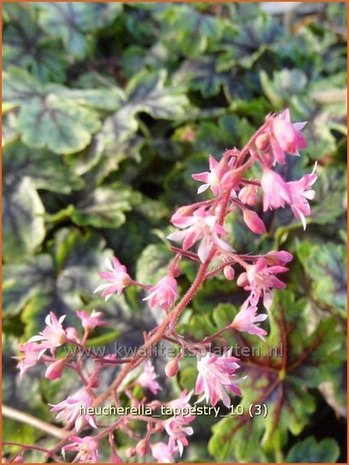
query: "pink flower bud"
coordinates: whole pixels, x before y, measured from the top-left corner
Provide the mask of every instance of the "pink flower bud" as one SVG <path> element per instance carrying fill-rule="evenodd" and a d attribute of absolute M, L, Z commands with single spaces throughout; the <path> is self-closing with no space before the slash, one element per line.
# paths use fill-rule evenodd
<path fill-rule="evenodd" d="M 77 328 L 72 327 L 68 327 L 66 330 L 67 339 L 68 339 L 75 342 L 80 343 L 79 335 L 76 329 Z"/>
<path fill-rule="evenodd" d="M 191 216 L 192 213 L 194 208 L 196 208 L 192 205 L 184 205 L 186 206 L 179 207 L 176 211 L 172 216 L 171 218 L 171 222 L 176 225 L 176 221 L 180 220 L 184 217 L 189 216 Z"/>
<path fill-rule="evenodd" d="M 225 277 L 229 280 L 233 280 L 235 275 L 235 271 L 233 267 L 229 265 L 228 265 L 224 268 L 223 272 Z"/>
<path fill-rule="evenodd" d="M 172 261 L 168 269 L 168 275 L 173 276 L 171 277 L 176 278 L 181 275 L 181 270 L 179 265 L 178 260 L 174 260 L 176 261 Z"/>
<path fill-rule="evenodd" d="M 179 368 L 178 359 L 177 357 L 172 360 L 168 362 L 165 368 L 165 372 L 168 377 L 173 377 L 177 375 Z"/>
<path fill-rule="evenodd" d="M 109 433 L 109 438 L 108 438 L 111 450 L 111 454 L 109 459 L 109 463 L 123 463 L 122 459 L 120 457 L 117 452 L 115 447 L 114 436 L 112 432 Z"/>
<path fill-rule="evenodd" d="M 153 430 L 154 433 L 158 433 L 162 432 L 164 428 L 163 423 L 157 422 L 154 427 Z"/>
<path fill-rule="evenodd" d="M 66 358 L 62 358 L 50 364 L 47 369 L 45 373 L 45 378 L 50 379 L 48 380 L 53 380 L 61 378 L 66 360 Z"/>
<path fill-rule="evenodd" d="M 142 439 L 142 440 L 138 442 L 136 446 L 136 450 L 137 454 L 141 457 L 144 457 L 149 451 L 149 443 L 147 439 L 145 438 Z"/>
<path fill-rule="evenodd" d="M 126 455 L 128 458 L 132 458 L 133 457 L 137 454 L 136 449 L 135 447 L 131 447 L 126 450 Z"/>
<path fill-rule="evenodd" d="M 116 452 L 117 451 L 113 450 L 109 459 L 109 463 L 123 463 L 122 459 L 120 457 Z"/>
<path fill-rule="evenodd" d="M 242 203 L 246 205 L 253 206 L 257 204 L 259 199 L 258 198 L 258 186 L 254 185 L 247 185 L 249 186 L 244 186 L 240 191 L 238 195 L 239 199 Z"/>
<path fill-rule="evenodd" d="M 240 274 L 236 282 L 239 287 L 246 287 L 244 286 L 248 285 L 247 273 L 245 272 L 244 272 Z"/>
<path fill-rule="evenodd" d="M 278 265 L 283 265 L 287 263 L 293 259 L 293 258 L 292 254 L 286 251 L 273 251 L 268 253 L 267 253 L 264 258 L 269 266 Z"/>
<path fill-rule="evenodd" d="M 253 211 L 244 208 L 243 213 L 243 218 L 246 224 L 250 230 L 256 234 L 262 234 L 266 232 L 266 229 L 264 224 L 260 217 Z"/>
<path fill-rule="evenodd" d="M 266 150 L 269 144 L 269 137 L 266 133 L 262 133 L 257 137 L 255 142 L 256 146 L 256 147 L 259 151 L 263 151 Z"/>

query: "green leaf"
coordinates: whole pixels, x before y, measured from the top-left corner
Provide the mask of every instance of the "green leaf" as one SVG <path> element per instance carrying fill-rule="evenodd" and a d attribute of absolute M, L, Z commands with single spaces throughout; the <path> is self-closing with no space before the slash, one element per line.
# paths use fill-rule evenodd
<path fill-rule="evenodd" d="M 2 146 L 4 147 L 9 143 L 13 142 L 18 136 L 18 133 L 16 129 L 16 117 L 14 112 L 10 111 L 6 114 L 4 107 L 3 109 L 2 134 Z"/>
<path fill-rule="evenodd" d="M 210 335 L 216 331 L 216 327 L 208 314 L 201 315 L 193 315 L 190 319 L 188 323 L 183 323 L 179 325 L 178 330 L 181 334 L 185 335 L 186 339 L 192 337 L 196 340 L 201 340 L 206 337 Z"/>
<path fill-rule="evenodd" d="M 182 389 L 187 391 L 190 392 L 195 384 L 197 377 L 197 369 L 193 367 L 189 367 L 182 368 L 180 369 L 179 374 L 179 383 Z"/>
<path fill-rule="evenodd" d="M 100 128 L 100 123 L 96 113 L 74 102 L 68 98 L 64 99 L 58 94 L 53 93 L 57 87 L 42 86 L 30 75 L 23 70 L 11 68 L 8 73 L 4 73 L 3 84 L 4 101 L 20 105 L 20 110 L 17 122 L 17 129 L 21 134 L 24 143 L 36 148 L 48 148 L 56 153 L 72 153 L 83 149 L 90 143 L 92 135 Z"/>
<path fill-rule="evenodd" d="M 327 438 L 317 442 L 314 437 L 311 436 L 302 441 L 297 442 L 289 451 L 284 462 L 291 463 L 332 463 L 337 462 L 340 452 L 337 442 L 333 439 Z"/>
<path fill-rule="evenodd" d="M 121 159 L 129 157 L 129 152 L 128 147 L 124 145 L 133 138 L 138 129 L 139 125 L 136 115 L 140 112 L 146 112 L 155 118 L 164 119 L 175 119 L 184 113 L 186 106 L 188 102 L 186 97 L 180 94 L 179 90 L 173 87 L 165 87 L 166 71 L 161 71 L 158 73 L 150 73 L 142 72 L 137 74 L 129 83 L 127 89 L 127 100 L 120 110 L 110 116 L 105 120 L 101 130 L 96 137 L 96 149 L 97 153 L 104 153 L 110 156 L 119 156 Z M 134 142 L 139 146 L 139 140 Z"/>
<path fill-rule="evenodd" d="M 326 381 L 320 385 L 320 390 L 322 395 L 328 404 L 331 406 L 335 413 L 337 418 L 341 417 L 345 418 L 347 414 L 347 393 L 346 370 L 346 363 L 344 362 L 342 366 L 337 370 L 336 376 L 333 377 L 331 381 Z"/>
<path fill-rule="evenodd" d="M 165 9 L 157 15 L 159 20 L 165 25 L 166 31 L 169 31 L 166 38 L 166 42 L 171 48 L 180 49 L 186 56 L 193 57 L 197 57 L 205 51 L 211 41 L 213 42 L 219 40 L 223 32 L 222 23 L 219 19 L 211 15 L 204 14 L 196 10 L 190 5 L 166 5 Z"/>
<path fill-rule="evenodd" d="M 122 59 L 123 69 L 129 78 L 146 67 L 153 71 L 166 67 L 166 62 L 169 57 L 169 51 L 160 40 L 160 42 L 156 42 L 149 48 L 137 45 L 131 45 L 125 49 Z M 139 25 L 137 24 L 137 30 Z"/>
<path fill-rule="evenodd" d="M 161 244 L 149 244 L 144 250 L 140 256 L 137 262 L 137 270 L 136 279 L 140 282 L 148 284 L 156 284 L 160 279 L 166 275 L 169 262 L 173 255 L 170 251 L 165 245 Z"/>
<path fill-rule="evenodd" d="M 107 229 L 104 231 L 104 235 L 109 245 L 115 252 L 120 261 L 128 265 L 132 276 L 134 276 L 136 272 L 137 262 L 144 250 L 154 239 L 154 234 L 150 229 L 151 225 L 147 219 L 141 214 L 134 210 L 128 213 L 126 221 L 118 230 L 116 235 L 112 229 Z"/>
<path fill-rule="evenodd" d="M 117 110 L 121 105 L 125 99 L 125 93 L 118 87 L 114 86 L 107 89 L 73 89 L 55 85 L 50 87 L 50 91 L 56 95 L 65 99 L 70 100 L 84 106 L 108 111 Z"/>
<path fill-rule="evenodd" d="M 138 123 L 133 112 L 132 108 L 128 107 L 126 103 L 121 110 L 106 118 L 101 129 L 96 136 L 96 152 L 100 154 L 103 153 L 111 157 L 120 152 L 120 144 L 124 143 L 136 133 L 138 129 Z"/>
<path fill-rule="evenodd" d="M 88 33 L 111 23 L 121 10 L 123 5 L 117 3 L 109 4 L 103 4 L 93 3 L 89 4 L 83 3 L 77 3 L 63 2 L 61 3 L 53 3 L 49 4 L 41 3 L 35 3 L 39 10 L 39 25 L 50 35 L 62 39 L 67 50 L 75 57 L 80 59 L 86 56 L 89 50 L 90 44 L 90 37 Z"/>
<path fill-rule="evenodd" d="M 155 118 L 168 119 L 174 119 L 179 116 L 184 114 L 188 101 L 185 95 L 181 94 L 181 89 L 174 86 L 165 86 L 166 77 L 166 72 L 163 70 L 157 73 L 150 73 L 142 72 L 135 75 L 128 84 L 127 89 L 128 97 L 128 101 L 123 109 L 127 108 L 129 113 L 133 115 L 139 112 L 143 111 L 149 114 Z"/>
<path fill-rule="evenodd" d="M 239 66 L 248 69 L 256 65 L 257 60 L 261 57 L 266 50 L 271 49 L 274 44 L 277 44 L 282 36 L 282 30 L 275 20 L 268 15 L 260 14 L 249 21 L 243 20 L 240 28 L 235 29 L 231 27 L 227 30 L 226 39 L 223 43 L 219 44 L 219 48 L 222 52 L 217 59 L 217 67 L 218 71 L 230 70 L 235 67 Z"/>
<path fill-rule="evenodd" d="M 5 276 L 3 293 L 4 299 L 4 313 L 9 317 L 24 310 L 22 318 L 26 325 L 26 334 L 28 338 L 41 329 L 46 315 L 50 310 L 63 314 L 72 315 L 72 309 L 86 308 L 86 303 L 93 301 L 93 291 L 99 282 L 98 271 L 104 268 L 105 257 L 111 258 L 111 250 L 104 249 L 105 241 L 98 236 L 90 233 L 84 235 L 75 229 L 60 229 L 55 236 L 54 245 L 54 259 L 49 255 L 38 255 L 27 260 L 23 259 L 20 264 L 9 264 L 4 267 L 4 276 Z M 104 302 L 98 298 L 102 307 Z"/>
<path fill-rule="evenodd" d="M 19 260 L 23 257 L 33 252 L 41 244 L 45 237 L 44 214 L 44 207 L 38 194 L 30 178 L 26 177 L 14 180 L 10 177 L 5 179 L 3 190 L 3 235 L 4 243 L 3 254 L 4 260 L 8 263 L 12 261 Z"/>
<path fill-rule="evenodd" d="M 270 314 L 271 331 L 265 343 L 254 338 L 252 345 L 248 345 L 246 338 L 242 339 L 243 345 L 249 347 L 252 355 L 252 348 L 259 348 L 259 356 L 241 357 L 241 375 L 248 376 L 240 386 L 243 394 L 241 401 L 244 411 L 242 415 L 231 415 L 214 426 L 213 435 L 209 443 L 209 451 L 217 460 L 226 459 L 232 456 L 238 461 L 262 461 L 266 454 L 280 454 L 282 447 L 287 443 L 288 431 L 297 436 L 307 424 L 315 408 L 315 401 L 308 388 L 316 388 L 324 381 L 330 379 L 343 358 L 343 338 L 336 330 L 336 323 L 334 319 L 323 320 L 311 334 L 306 328 L 306 318 L 303 310 L 306 302 L 301 301 L 295 302 L 292 293 L 283 291 L 275 295 Z M 250 417 L 249 408 L 251 404 L 264 406 L 267 410 L 265 418 L 261 416 Z"/>
<path fill-rule="evenodd" d="M 319 177 L 314 187 L 316 194 L 312 206 L 312 214 L 309 220 L 313 223 L 324 225 L 333 223 L 335 219 L 340 216 L 344 216 L 346 211 L 346 183 L 345 174 L 341 168 L 328 166 L 324 169 L 320 167 L 317 171 L 319 173 Z"/>
<path fill-rule="evenodd" d="M 268 462 L 267 455 L 261 450 L 260 443 L 260 425 L 255 421 L 245 427 L 244 423 L 248 423 L 246 418 L 244 422 L 233 422 L 231 418 L 225 418 L 217 423 L 212 427 L 213 434 L 208 444 L 210 454 L 220 460 L 228 459 L 229 461 L 240 462 L 252 462 L 259 463 Z M 234 438 L 234 445 L 232 445 L 232 435 Z"/>
<path fill-rule="evenodd" d="M 346 109 L 342 102 L 344 88 L 345 86 L 343 82 L 343 88 L 339 90 L 339 96 L 337 97 L 334 95 L 338 89 L 332 87 L 330 83 L 326 86 L 328 80 L 325 80 L 324 84 L 326 87 L 324 91 L 314 91 L 310 94 L 311 98 L 314 102 L 310 106 L 309 110 L 311 121 L 306 130 L 306 134 L 309 141 L 308 145 L 304 152 L 311 160 L 320 160 L 326 163 L 331 162 L 335 157 L 338 159 L 338 153 L 339 138 L 338 133 L 342 134 L 342 139 L 346 142 Z M 321 98 L 329 101 L 320 107 L 318 101 L 321 103 Z M 343 161 L 345 164 L 345 157 Z"/>
<path fill-rule="evenodd" d="M 19 141 L 15 141 L 5 146 L 3 153 L 3 169 L 6 174 L 6 182 L 13 184 L 26 177 L 30 178 L 31 182 L 36 189 L 43 189 L 55 192 L 65 193 L 69 193 L 73 190 L 82 188 L 85 185 L 82 179 L 74 176 L 66 165 L 62 163 L 62 159 L 44 150 L 31 150 Z"/>
<path fill-rule="evenodd" d="M 33 75 L 38 79 L 45 82 L 51 79 L 58 81 L 62 81 L 65 76 L 65 71 L 67 64 L 63 57 L 62 52 L 55 42 L 47 41 L 37 23 L 35 10 L 27 5 L 11 3 L 4 5 L 4 11 L 5 25 L 3 35 L 3 64 L 5 69 L 10 65 L 15 65 L 21 68 L 30 70 Z"/>
<path fill-rule="evenodd" d="M 3 422 L 4 433 L 3 434 L 3 442 L 13 442 L 14 438 L 16 438 L 16 441 L 25 444 L 36 444 L 39 439 L 40 434 L 38 430 L 36 430 L 30 425 L 21 423 L 15 420 L 8 418 L 4 417 Z M 14 455 L 18 453 L 20 449 L 18 446 L 9 446 L 4 443 L 3 450 L 3 454 L 9 453 Z M 39 459 L 44 460 L 43 453 Z M 26 459 L 29 457 L 26 455 Z"/>
<path fill-rule="evenodd" d="M 219 93 L 222 84 L 225 82 L 226 78 L 222 73 L 217 72 L 215 60 L 211 57 L 204 57 L 185 61 L 179 69 L 173 76 L 173 80 L 174 84 L 185 85 L 194 90 L 199 90 L 205 98 L 211 97 Z"/>
<path fill-rule="evenodd" d="M 26 260 L 22 259 L 22 262 L 18 264 L 9 264 L 4 266 L 3 299 L 4 317 L 17 314 L 34 295 L 44 291 L 51 286 L 52 282 L 53 266 L 52 258 L 48 254 L 43 254 Z"/>
<path fill-rule="evenodd" d="M 253 129 L 246 118 L 240 118 L 235 115 L 230 114 L 220 117 L 217 125 L 211 122 L 202 122 L 199 127 L 198 134 L 195 143 L 197 149 L 210 153 L 219 157 L 226 149 L 236 145 L 237 146 L 242 146 L 246 143 L 253 132 Z"/>
<path fill-rule="evenodd" d="M 304 268 L 306 274 L 310 281 L 307 286 L 311 294 L 317 303 L 326 309 L 328 307 L 345 318 L 346 314 L 346 249 L 344 245 L 336 244 L 328 242 L 325 244 L 314 244 L 304 241 L 297 248 L 297 254 Z"/>
<path fill-rule="evenodd" d="M 196 341 L 198 341 L 210 336 L 231 323 L 238 312 L 238 307 L 235 306 L 228 303 L 221 303 L 216 306 L 212 312 L 214 302 L 212 302 L 206 306 L 202 304 L 198 306 L 197 302 L 195 302 L 195 307 L 191 312 L 191 314 L 183 314 L 182 321 L 178 327 L 178 331 L 186 337 Z M 237 342 L 232 331 L 231 333 L 225 335 L 228 344 L 232 344 Z M 218 299 L 218 295 L 216 295 L 217 301 Z"/>
<path fill-rule="evenodd" d="M 98 283 L 98 272 L 104 268 L 105 257 L 110 258 L 112 252 L 108 249 L 104 250 L 105 242 L 101 237 L 91 233 L 81 234 L 77 229 L 60 229 L 56 235 L 55 240 L 55 255 L 57 264 L 58 276 L 56 285 L 67 304 L 74 308 L 78 308 L 84 300 L 91 300 L 93 291 Z"/>
<path fill-rule="evenodd" d="M 236 293 L 237 287 L 234 281 L 228 281 L 224 279 L 214 279 L 214 278 L 205 282 L 203 286 L 199 290 L 193 300 L 193 307 L 197 309 L 200 312 L 204 312 L 206 311 L 211 312 L 218 304 L 223 303 L 228 303 L 235 304 L 239 301 L 240 295 Z"/>
<path fill-rule="evenodd" d="M 133 206 L 138 205 L 141 201 L 141 197 L 139 193 L 135 192 L 125 184 L 115 183 L 108 186 L 99 187 L 88 193 L 81 192 L 81 200 L 77 201 L 76 205 L 68 207 L 68 212 L 75 224 L 82 226 L 90 225 L 99 228 L 118 228 L 125 222 L 126 218 L 125 213 L 131 210 Z"/>
<path fill-rule="evenodd" d="M 122 334 L 120 330 L 112 330 L 98 336 L 92 337 L 94 338 L 89 338 L 86 344 L 87 347 L 104 346 L 112 342 L 113 342 Z"/>
<path fill-rule="evenodd" d="M 280 109 L 287 105 L 287 103 L 292 95 L 296 95 L 304 92 L 307 82 L 307 77 L 303 71 L 296 69 L 284 69 L 280 71 L 275 71 L 271 80 L 263 69 L 260 73 L 260 79 L 263 90 L 266 96 L 277 109 Z"/>
<path fill-rule="evenodd" d="M 91 134 L 95 132 L 100 128 L 100 123 L 96 115 L 90 111 L 67 100 L 63 100 L 54 94 L 49 94 L 43 99 L 33 99 L 22 107 L 18 119 L 17 128 L 21 132 L 23 141 L 32 147 L 38 148 L 42 148 L 46 147 L 56 153 L 62 154 L 75 152 L 81 150 L 87 146 L 91 140 Z"/>
<path fill-rule="evenodd" d="M 33 76 L 23 69 L 16 67 L 10 67 L 3 75 L 3 97 L 4 103 L 7 103 L 20 105 L 35 98 L 44 98 L 44 88 Z"/>

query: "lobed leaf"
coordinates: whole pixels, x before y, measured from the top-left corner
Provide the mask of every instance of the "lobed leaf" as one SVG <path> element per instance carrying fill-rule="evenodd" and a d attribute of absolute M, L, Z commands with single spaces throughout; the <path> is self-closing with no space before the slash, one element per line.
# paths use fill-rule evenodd
<path fill-rule="evenodd" d="M 325 320 L 309 335 L 305 329 L 304 302 L 296 302 L 291 293 L 285 291 L 276 295 L 271 311 L 271 331 L 266 340 L 267 347 L 279 349 L 277 356 L 270 351 L 269 356 L 248 357 L 245 364 L 242 356 L 242 375 L 248 375 L 241 387 L 243 394 L 241 402 L 246 412 L 240 416 L 231 416 L 216 424 L 213 429 L 213 436 L 209 443 L 209 451 L 218 461 L 233 456 L 239 461 L 254 461 L 259 454 L 280 453 L 287 440 L 289 431 L 294 435 L 298 435 L 308 423 L 315 408 L 315 400 L 308 389 L 317 387 L 324 381 L 330 379 L 343 358 L 342 338 L 336 330 L 336 322 L 332 319 Z M 250 405 L 266 405 L 267 413 L 264 419 L 260 416 L 250 417 L 248 412 Z M 247 437 L 253 437 L 253 447 L 247 442 Z M 265 343 L 257 340 L 258 348 Z"/>

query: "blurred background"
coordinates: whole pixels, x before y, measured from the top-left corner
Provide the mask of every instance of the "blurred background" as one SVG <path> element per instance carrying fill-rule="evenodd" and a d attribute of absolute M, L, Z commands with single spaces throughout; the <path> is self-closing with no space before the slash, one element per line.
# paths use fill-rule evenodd
<path fill-rule="evenodd" d="M 256 253 L 280 248 L 293 252 L 294 258 L 288 278 L 288 292 L 281 295 L 269 325 L 274 338 L 282 303 L 286 303 L 286 344 L 295 360 L 302 353 L 310 354 L 284 379 L 283 390 L 271 393 L 268 419 L 248 422 L 222 421 L 212 429 L 215 419 L 201 418 L 183 461 L 325 462 L 346 461 L 345 337 L 346 319 L 345 243 L 346 239 L 346 3 L 267 2 L 263 3 L 29 3 L 3 3 L 3 402 L 48 421 L 54 421 L 47 404 L 61 401 L 79 382 L 72 376 L 51 383 L 43 378 L 43 367 L 34 367 L 20 382 L 13 357 L 18 354 L 18 345 L 40 331 L 48 311 L 67 315 L 67 324 L 77 325 L 76 310 L 102 310 L 111 326 L 96 330 L 91 345 L 140 345 L 143 331 L 152 328 L 163 316 L 147 310 L 139 291 L 130 287 L 125 294 L 106 303 L 92 293 L 99 282 L 97 272 L 104 267 L 104 259 L 115 254 L 140 281 L 155 283 L 163 274 L 170 254 L 166 237 L 171 230 L 169 218 L 176 207 L 197 200 L 197 183 L 190 178 L 192 173 L 206 170 L 208 153 L 219 158 L 226 148 L 242 147 L 268 114 L 289 107 L 294 121 L 309 121 L 304 131 L 309 143 L 300 158 L 293 157 L 282 169 L 283 176 L 292 181 L 317 166 L 316 195 L 306 233 L 288 210 L 262 214 L 269 233 L 260 238 L 245 229 L 238 215 L 227 224 L 235 250 Z M 209 333 L 222 315 L 234 314 L 242 297 L 234 283 L 217 279 L 208 282 L 192 303 L 182 323 L 182 332 L 189 336 Z M 3 439 L 50 445 L 53 441 L 31 426 L 4 418 Z M 189 362 L 177 380 L 165 383 L 164 400 L 193 385 L 195 371 Z M 180 285 L 184 291 L 195 274 L 195 267 L 186 263 Z M 128 437 L 119 436 L 116 443 L 121 451 L 129 446 Z M 246 397 L 253 401 L 256 385 L 246 386 Z M 102 388 L 116 376 L 112 371 L 102 379 Z M 32 462 L 41 458 L 37 453 L 31 454 Z M 162 361 L 156 361 L 160 374 Z"/>

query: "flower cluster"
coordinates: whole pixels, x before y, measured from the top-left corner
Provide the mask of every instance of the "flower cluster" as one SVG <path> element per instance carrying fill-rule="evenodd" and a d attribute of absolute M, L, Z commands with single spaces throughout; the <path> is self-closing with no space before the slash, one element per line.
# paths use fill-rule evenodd
<path fill-rule="evenodd" d="M 309 202 L 316 194 L 312 187 L 318 177 L 314 170 L 297 180 L 283 179 L 277 166 L 287 164 L 287 156 L 297 156 L 307 143 L 300 131 L 306 123 L 292 123 L 289 109 L 278 115 L 268 115 L 264 123 L 241 151 L 236 148 L 226 150 L 219 160 L 209 155 L 209 171 L 192 174 L 194 180 L 202 183 L 197 194 L 208 193 L 210 198 L 179 207 L 170 218 L 175 230 L 168 235 L 174 257 L 170 262 L 166 272 L 157 283 L 140 283 L 130 276 L 125 265 L 115 257 L 106 261 L 106 270 L 98 273 L 102 281 L 95 290 L 107 301 L 115 294 L 119 296 L 128 286 L 138 286 L 142 294 L 141 298 L 153 312 L 161 312 L 163 321 L 149 333 L 144 333 L 144 345 L 130 358 L 119 358 L 115 355 L 94 356 L 94 365 L 84 365 L 82 351 L 86 346 L 89 335 L 97 328 L 107 324 L 101 312 L 77 311 L 82 327 L 82 335 L 73 327 L 63 327 L 65 316 L 58 317 L 52 312 L 46 317 L 44 329 L 19 347 L 21 353 L 18 364 L 21 377 L 29 369 L 41 362 L 47 365 L 45 376 L 52 381 L 62 377 L 65 368 L 73 370 L 82 382 L 81 388 L 56 404 L 50 404 L 57 421 L 62 422 L 69 433 L 61 451 L 63 456 L 74 453 L 74 462 L 99 462 L 100 441 L 109 440 L 111 464 L 122 462 L 115 446 L 114 432 L 120 429 L 137 443 L 127 451 L 127 458 L 149 456 L 161 463 L 173 462 L 182 455 L 194 431 L 192 425 L 195 415 L 174 413 L 165 418 L 158 414 L 161 408 L 190 410 L 192 396 L 197 395 L 196 404 L 204 401 L 214 407 L 221 401 L 228 409 L 232 401 L 231 396 L 243 396 L 243 377 L 238 374 L 244 363 L 226 345 L 222 354 L 218 355 L 213 350 L 216 336 L 223 337 L 224 333 L 247 333 L 264 340 L 268 332 L 261 326 L 268 317 L 275 289 L 283 289 L 286 285 L 282 279 L 293 256 L 285 250 L 271 251 L 262 255 L 237 252 L 225 221 L 231 213 L 240 215 L 247 228 L 259 236 L 267 232 L 263 217 L 264 212 L 290 207 L 295 217 L 306 229 L 306 219 L 311 213 Z M 205 281 L 220 274 L 230 281 L 236 279 L 236 284 L 247 293 L 239 311 L 225 327 L 199 341 L 186 338 L 176 333 L 177 320 Z M 154 366 L 141 349 L 150 349 L 164 337 L 179 350 L 176 357 L 168 361 L 161 376 L 172 378 L 179 372 L 181 360 L 187 350 L 196 356 L 197 379 L 192 392 L 183 391 L 177 399 L 166 402 L 156 398 L 162 389 L 161 379 Z M 124 402 L 141 413 L 121 415 L 110 426 L 101 427 L 93 408 L 111 398 L 120 409 Z M 182 272 L 180 262 L 185 259 L 193 260 L 198 266 L 197 277 L 181 299 L 177 280 Z M 100 371 L 118 365 L 124 365 L 111 386 L 100 393 Z M 70 352 L 63 357 L 58 355 L 61 345 L 74 345 L 78 352 Z M 134 420 L 146 423 L 144 436 L 134 429 Z M 249 178 L 250 169 L 255 164 L 260 177 Z M 97 432 L 85 436 L 81 435 L 86 427 Z M 260 311 L 262 303 L 266 312 Z"/>

